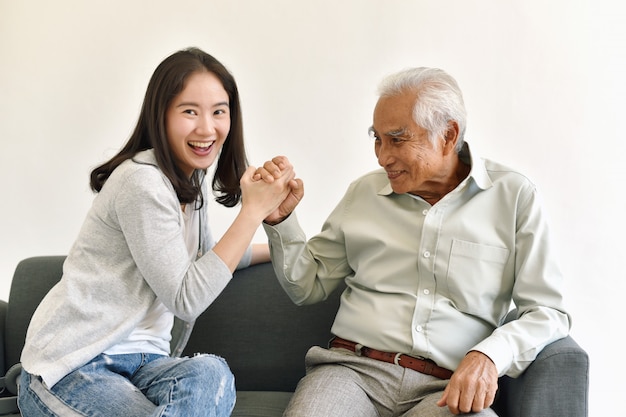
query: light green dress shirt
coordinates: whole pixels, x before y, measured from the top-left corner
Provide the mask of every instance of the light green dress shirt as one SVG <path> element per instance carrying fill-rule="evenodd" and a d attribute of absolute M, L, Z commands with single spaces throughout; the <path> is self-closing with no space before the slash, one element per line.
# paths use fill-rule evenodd
<path fill-rule="evenodd" d="M 500 375 L 518 376 L 546 345 L 569 334 L 570 320 L 563 307 L 562 290 L 563 278 L 557 262 L 535 185 L 522 174 L 494 162 L 469 156 L 469 148 L 466 144 L 460 158 L 472 163 L 471 173 L 462 183 L 433 206 L 417 196 L 393 193 L 384 170 L 373 171 L 354 181 L 325 223 L 321 232 L 307 241 L 294 213 L 277 226 L 263 225 L 270 240 L 272 260 L 281 285 L 296 304 L 312 304 L 323 300 L 344 281 L 347 285 L 332 329 L 333 334 L 372 348 L 430 358 L 443 367 L 454 370 L 469 350 L 482 351 L 494 361 Z M 503 320 L 513 305 L 518 308 L 518 319 L 503 325 Z"/>

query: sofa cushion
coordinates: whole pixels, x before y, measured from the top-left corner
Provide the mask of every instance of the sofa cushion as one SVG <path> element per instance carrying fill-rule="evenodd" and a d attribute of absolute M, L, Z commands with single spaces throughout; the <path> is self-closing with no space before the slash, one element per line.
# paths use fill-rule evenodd
<path fill-rule="evenodd" d="M 331 336 L 330 329 L 337 310 L 341 291 L 334 292 L 328 300 L 314 305 L 299 307 L 293 304 L 278 283 L 270 263 L 265 263 L 237 271 L 234 278 L 216 300 L 196 321 L 195 327 L 183 354 L 212 353 L 224 357 L 234 373 L 237 389 L 243 391 L 275 391 L 292 392 L 298 382 L 305 374 L 304 358 L 307 351 L 312 345 L 327 346 Z"/>
<path fill-rule="evenodd" d="M 231 416 L 234 417 L 281 417 L 293 393 L 287 392 L 255 391 L 238 391 L 235 407 Z"/>

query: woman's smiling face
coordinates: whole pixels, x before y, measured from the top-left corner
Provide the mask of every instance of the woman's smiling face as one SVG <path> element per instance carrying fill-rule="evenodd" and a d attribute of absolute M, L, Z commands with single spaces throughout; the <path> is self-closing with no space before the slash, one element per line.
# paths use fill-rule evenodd
<path fill-rule="evenodd" d="M 166 113 L 166 132 L 169 145 L 178 166 L 189 178 L 196 169 L 206 169 L 214 163 L 228 135 L 230 128 L 230 116 L 229 97 L 220 80 L 212 73 L 205 71 L 201 71 L 191 74 L 185 83 L 184 89 L 171 101 Z"/>

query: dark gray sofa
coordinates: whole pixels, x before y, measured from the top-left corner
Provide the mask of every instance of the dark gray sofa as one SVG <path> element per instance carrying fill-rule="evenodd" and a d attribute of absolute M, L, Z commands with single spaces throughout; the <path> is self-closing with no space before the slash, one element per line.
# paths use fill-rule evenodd
<path fill-rule="evenodd" d="M 184 354 L 199 352 L 214 353 L 225 357 L 235 375 L 238 393 L 237 402 L 233 416 L 280 416 L 299 379 L 304 375 L 303 359 L 308 348 L 313 345 L 325 346 L 331 337 L 329 330 L 337 309 L 339 292 L 334 293 L 330 299 L 317 305 L 300 307 L 294 306 L 277 283 L 271 264 L 262 264 L 238 271 L 231 282 L 217 300 L 198 319 Z M 501 377 L 497 401 L 494 407 L 500 416 L 517 417 L 587 417 L 589 365 L 588 356 L 570 336 L 548 346 L 521 377 L 514 379 Z M 18 363 L 29 321 L 40 300 L 61 277 L 63 256 L 27 258 L 18 264 L 13 279 L 8 303 L 0 300 L 0 371 L 1 375 Z M 10 396 L 15 384 L 14 375 L 9 375 L 0 402 L 0 415 L 16 403 Z"/>

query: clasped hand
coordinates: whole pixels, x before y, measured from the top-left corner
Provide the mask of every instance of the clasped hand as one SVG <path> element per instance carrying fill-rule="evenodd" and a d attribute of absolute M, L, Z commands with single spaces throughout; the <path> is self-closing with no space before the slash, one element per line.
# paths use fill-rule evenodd
<path fill-rule="evenodd" d="M 295 177 L 294 167 L 285 156 L 278 156 L 266 162 L 260 167 L 255 169 L 251 166 L 242 179 L 242 199 L 245 205 L 247 200 L 259 201 L 263 206 L 268 208 L 265 214 L 264 221 L 273 225 L 279 223 L 291 214 L 305 194 L 302 180 Z"/>

